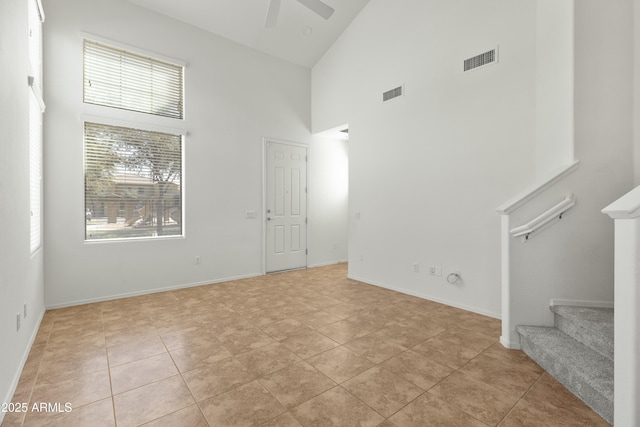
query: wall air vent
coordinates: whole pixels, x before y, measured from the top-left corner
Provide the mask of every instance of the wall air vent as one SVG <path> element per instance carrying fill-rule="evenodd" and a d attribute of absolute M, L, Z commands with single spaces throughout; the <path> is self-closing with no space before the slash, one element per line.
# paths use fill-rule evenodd
<path fill-rule="evenodd" d="M 464 60 L 464 72 L 465 72 L 497 62 L 498 58 L 498 52 L 497 48 L 496 48 L 473 57 L 468 59 Z"/>
<path fill-rule="evenodd" d="M 403 95 L 403 87 L 402 85 L 400 86 L 390 90 L 383 93 L 383 102 L 385 102 L 397 97 L 399 97 Z"/>

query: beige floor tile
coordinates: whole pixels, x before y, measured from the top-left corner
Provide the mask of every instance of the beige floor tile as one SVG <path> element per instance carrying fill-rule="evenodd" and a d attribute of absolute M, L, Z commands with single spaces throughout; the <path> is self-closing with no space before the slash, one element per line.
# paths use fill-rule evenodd
<path fill-rule="evenodd" d="M 113 367 L 163 353 L 167 352 L 163 342 L 157 334 L 147 336 L 137 341 L 129 342 L 112 346 L 107 349 L 109 360 L 109 366 Z"/>
<path fill-rule="evenodd" d="M 31 412 L 27 414 L 24 426 L 29 427 L 41 426 L 54 427 L 86 426 L 97 427 L 115 427 L 115 422 L 112 398 L 111 397 L 77 408 L 73 408 L 68 412 L 53 413 L 43 412 Z"/>
<path fill-rule="evenodd" d="M 110 368 L 111 383 L 113 394 L 117 394 L 178 374 L 177 368 L 168 353 L 162 353 L 158 355 Z"/>
<path fill-rule="evenodd" d="M 374 366 L 374 363 L 367 359 L 359 356 L 345 347 L 341 346 L 322 353 L 307 360 L 313 366 L 337 383 L 342 383 Z"/>
<path fill-rule="evenodd" d="M 459 372 L 455 372 L 444 380 L 430 389 L 428 392 L 453 405 L 454 405 L 475 418 L 489 425 L 495 425 L 501 421 L 518 400 L 519 396 L 504 392 L 478 380 L 471 376 Z"/>
<path fill-rule="evenodd" d="M 208 326 L 209 329 L 214 336 L 219 339 L 223 339 L 229 336 L 237 333 L 243 331 L 254 329 L 256 326 L 243 316 L 237 315 L 236 316 L 228 317 Z"/>
<path fill-rule="evenodd" d="M 374 363 L 379 364 L 386 360 L 407 350 L 405 347 L 395 343 L 386 341 L 376 335 L 372 334 L 352 341 L 346 344 L 345 347 L 357 354 L 368 359 Z"/>
<path fill-rule="evenodd" d="M 286 412 L 266 423 L 261 425 L 261 427 L 303 427 L 293 416 L 290 412 Z"/>
<path fill-rule="evenodd" d="M 285 407 L 289 409 L 302 403 L 332 388 L 337 384 L 312 366 L 303 361 L 289 366 L 266 376 L 260 379 L 260 383 L 276 397 Z"/>
<path fill-rule="evenodd" d="M 271 373 L 297 362 L 303 360 L 285 346 L 279 343 L 273 343 L 239 355 L 236 357 L 244 367 L 256 375 L 260 377 Z"/>
<path fill-rule="evenodd" d="M 406 348 L 410 348 L 416 346 L 430 338 L 436 334 L 435 330 L 428 331 L 430 330 L 419 329 L 408 326 L 397 324 L 392 324 L 377 331 L 376 334 L 385 340 L 396 343 Z"/>
<path fill-rule="evenodd" d="M 349 321 L 357 327 L 369 333 L 375 332 L 387 326 L 392 323 L 388 318 L 382 317 L 371 311 L 367 311 L 348 318 Z"/>
<path fill-rule="evenodd" d="M 211 363 L 226 359 L 232 356 L 225 346 L 216 339 L 213 339 L 205 343 L 190 345 L 171 351 L 170 354 L 180 372 L 186 372 L 198 368 L 203 367 Z"/>
<path fill-rule="evenodd" d="M 481 354 L 462 367 L 460 372 L 470 375 L 477 379 L 498 389 L 514 395 L 521 396 L 531 387 L 541 374 L 531 370 L 519 364 L 511 362 L 511 363 Z"/>
<path fill-rule="evenodd" d="M 184 379 L 196 401 L 199 402 L 230 390 L 243 384 L 250 382 L 255 379 L 255 375 L 248 371 L 244 366 L 233 357 L 209 364 L 203 367 L 186 372 L 182 374 Z"/>
<path fill-rule="evenodd" d="M 193 405 L 177 411 L 154 420 L 142 425 L 145 427 L 175 427 L 179 426 L 192 427 L 210 427 L 200 409 L 197 405 Z"/>
<path fill-rule="evenodd" d="M 160 336 L 166 348 L 170 351 L 175 350 L 190 345 L 205 344 L 213 338 L 216 339 L 208 327 L 202 327 L 194 326 L 189 328 L 177 330 L 171 330 L 165 329 L 159 331 Z"/>
<path fill-rule="evenodd" d="M 340 264 L 53 310 L 45 312 L 12 401 L 73 400 L 71 413 L 34 412 L 27 415 L 12 413 L 5 416 L 3 427 L 43 425 L 77 426 L 113 426 L 118 416 L 119 425 L 204 425 L 325 426 L 375 425 L 382 427 L 422 425 L 486 425 L 517 426 L 607 426 L 604 421 L 520 351 L 507 350 L 498 342 L 501 321 L 346 278 L 348 264 Z M 400 408 L 418 390 L 428 390 Z M 369 405 L 342 388 L 348 387 Z M 392 417 L 388 420 L 368 405 Z"/>
<path fill-rule="evenodd" d="M 150 322 L 144 322 L 146 323 L 135 325 L 131 325 L 125 329 L 105 331 L 106 347 L 111 347 L 119 345 L 138 342 L 156 338 L 158 336 L 155 325 Z"/>
<path fill-rule="evenodd" d="M 179 374 L 148 385 L 114 396 L 114 404 L 117 423 L 119 427 L 130 426 L 136 426 L 156 419 L 193 405 L 195 402 L 188 388 Z"/>
<path fill-rule="evenodd" d="M 426 392 L 395 414 L 389 418 L 390 422 L 399 427 L 449 426 L 462 427 L 488 427 L 488 425 L 483 423 L 443 400 L 436 397 Z"/>
<path fill-rule="evenodd" d="M 434 361 L 425 356 L 413 351 L 409 350 L 387 360 L 381 364 L 382 367 L 419 387 L 424 390 L 427 390 L 452 373 L 454 369 Z"/>
<path fill-rule="evenodd" d="M 341 319 L 345 319 L 356 315 L 366 310 L 366 307 L 365 307 L 351 303 L 343 303 L 325 307 L 324 306 L 323 310 Z"/>
<path fill-rule="evenodd" d="M 445 337 L 446 332 L 435 337 L 429 339 L 413 348 L 414 351 L 421 353 L 437 362 L 448 366 L 452 368 L 457 369 L 482 352 L 483 348 L 471 347 L 467 346 L 464 342 L 454 341 L 449 340 Z"/>
<path fill-rule="evenodd" d="M 501 335 L 501 321 L 497 319 L 479 315 L 475 315 L 472 319 L 465 320 L 457 325 L 462 328 L 471 330 L 475 332 L 491 337 L 497 337 Z"/>
<path fill-rule="evenodd" d="M 295 316 L 295 320 L 296 319 L 310 327 L 316 329 L 330 324 L 341 320 L 340 318 L 322 310 L 317 310 L 315 311 L 305 312 L 305 313 Z"/>
<path fill-rule="evenodd" d="M 48 349 L 42 359 L 38 372 L 38 381 L 43 382 L 52 382 L 63 381 L 73 376 L 80 376 L 108 369 L 108 361 L 106 349 L 96 351 L 82 351 L 76 354 L 61 354 L 57 352 L 49 352 Z"/>
<path fill-rule="evenodd" d="M 385 419 L 379 414 L 339 386 L 330 390 L 298 406 L 291 411 L 293 415 L 300 423 L 306 427 L 340 427 L 349 426 L 372 427 L 377 426 Z"/>
<path fill-rule="evenodd" d="M 569 411 L 565 411 L 561 408 L 555 408 L 551 410 L 547 407 L 537 407 L 531 403 L 521 399 L 497 426 L 502 427 L 511 427 L 542 426 L 581 427 L 588 426 L 592 427 L 601 426 L 610 426 L 603 420 L 592 420 L 586 423 L 584 417 L 580 416 L 577 417 Z"/>
<path fill-rule="evenodd" d="M 327 296 L 316 295 L 318 296 L 313 296 L 305 299 L 304 302 L 309 305 L 317 309 L 321 309 L 325 307 L 332 306 L 336 305 L 341 303 L 341 301 Z"/>
<path fill-rule="evenodd" d="M 586 426 L 607 426 L 606 422 L 555 379 L 545 372 L 526 394 L 522 400 L 531 405 L 540 411 L 563 420 L 572 420 Z M 523 407 L 529 407 L 528 404 Z"/>
<path fill-rule="evenodd" d="M 444 338 L 452 342 L 466 344 L 468 348 L 480 351 L 485 350 L 498 342 L 498 336 L 488 336 L 465 328 L 453 327 L 438 336 Z"/>
<path fill-rule="evenodd" d="M 345 389 L 386 418 L 392 415 L 425 391 L 381 367 L 377 366 L 364 372 L 342 384 Z"/>
<path fill-rule="evenodd" d="M 369 331 L 361 329 L 356 325 L 348 320 L 342 320 L 317 329 L 317 331 L 337 342 L 341 344 L 344 344 L 355 339 L 362 337 L 369 334 Z"/>
<path fill-rule="evenodd" d="M 237 332 L 229 335 L 220 339 L 224 346 L 233 354 L 240 354 L 275 342 L 275 340 L 265 333 L 258 329 L 254 328 Z"/>
<path fill-rule="evenodd" d="M 310 328 L 298 320 L 291 318 L 287 318 L 264 326 L 260 329 L 276 340 L 281 341 L 291 336 L 307 332 Z"/>
<path fill-rule="evenodd" d="M 525 369 L 532 373 L 541 374 L 545 371 L 523 352 L 519 350 L 508 349 L 504 347 L 500 343 L 496 343 L 481 353 L 484 356 L 488 356 L 506 363 L 511 363 L 519 365 L 523 369 Z"/>
<path fill-rule="evenodd" d="M 301 334 L 289 337 L 281 342 L 284 345 L 303 359 L 306 359 L 325 351 L 338 346 L 339 344 L 325 336 L 313 330 L 311 330 Z"/>
<path fill-rule="evenodd" d="M 66 354 L 74 355 L 80 352 L 89 352 L 99 350 L 104 350 L 106 346 L 105 336 L 103 332 L 98 332 L 93 334 L 80 336 L 70 335 L 61 336 L 50 338 L 46 344 L 46 351 L 50 353 L 55 352 L 59 356 Z"/>
<path fill-rule="evenodd" d="M 72 408 L 77 408 L 111 396 L 111 389 L 109 379 L 109 373 L 106 369 L 95 373 L 78 376 L 71 376 L 58 382 L 53 383 L 37 381 L 31 397 L 31 402 L 59 403 L 63 406 L 67 403 L 71 404 Z"/>
<path fill-rule="evenodd" d="M 215 426 L 257 426 L 270 420 L 285 412 L 285 409 L 276 398 L 271 395 L 258 381 L 254 381 L 199 403 L 199 405 L 202 411 L 210 425 Z"/>

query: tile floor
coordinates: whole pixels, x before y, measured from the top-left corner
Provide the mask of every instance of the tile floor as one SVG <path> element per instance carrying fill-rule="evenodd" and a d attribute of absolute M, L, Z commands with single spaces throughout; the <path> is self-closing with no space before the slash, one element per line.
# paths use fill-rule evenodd
<path fill-rule="evenodd" d="M 61 412 L 33 411 L 6 414 L 3 426 L 324 426 L 603 426 L 607 424 L 521 352 L 505 350 L 498 342 L 501 324 L 498 320 L 347 279 L 346 263 L 56 310 L 46 312 L 12 402 L 60 404 Z M 72 410 L 64 413 L 65 403 L 70 403 Z"/>

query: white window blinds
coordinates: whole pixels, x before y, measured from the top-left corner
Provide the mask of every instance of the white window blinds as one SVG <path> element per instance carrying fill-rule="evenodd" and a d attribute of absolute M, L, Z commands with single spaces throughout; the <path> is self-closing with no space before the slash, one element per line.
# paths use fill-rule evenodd
<path fill-rule="evenodd" d="M 84 130 L 85 216 L 86 240 L 173 236 L 182 236 L 182 136 L 178 135 L 96 123 L 85 122 Z"/>
<path fill-rule="evenodd" d="M 184 115 L 183 88 L 183 67 L 163 61 L 84 39 L 84 103 L 94 104 L 173 118 L 182 119 Z"/>
<path fill-rule="evenodd" d="M 29 145 L 30 197 L 30 250 L 33 254 L 41 247 L 42 235 L 42 157 L 43 135 L 43 113 L 45 109 L 42 92 L 42 22 L 45 20 L 41 2 L 37 0 L 30 0 L 28 4 L 29 24 L 29 62 L 30 70 L 28 78 L 31 94 L 29 101 Z"/>

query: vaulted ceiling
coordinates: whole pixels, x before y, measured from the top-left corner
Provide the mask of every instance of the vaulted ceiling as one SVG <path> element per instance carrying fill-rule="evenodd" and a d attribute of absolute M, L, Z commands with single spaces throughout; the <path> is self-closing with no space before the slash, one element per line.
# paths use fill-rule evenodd
<path fill-rule="evenodd" d="M 296 0 L 282 0 L 276 25 L 271 28 L 265 28 L 265 20 L 271 0 L 128 0 L 129 2 L 185 22 L 274 56 L 309 68 L 314 65 L 347 27 L 358 13 L 362 10 L 369 0 L 322 0 L 336 10 L 327 21 Z"/>

